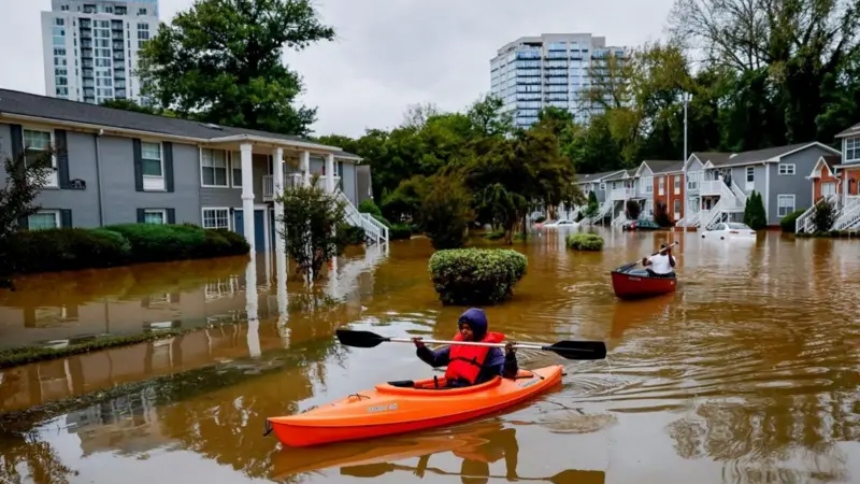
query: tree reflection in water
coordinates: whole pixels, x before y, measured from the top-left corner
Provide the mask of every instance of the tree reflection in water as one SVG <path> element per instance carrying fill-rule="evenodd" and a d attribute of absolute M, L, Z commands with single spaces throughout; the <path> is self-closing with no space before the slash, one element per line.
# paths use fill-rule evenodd
<path fill-rule="evenodd" d="M 812 477 L 819 481 L 850 481 L 846 467 L 847 457 L 835 444 L 840 441 L 847 442 L 856 440 L 854 424 L 847 423 L 845 410 L 852 405 L 839 395 L 839 400 L 825 403 L 820 395 L 799 395 L 794 397 L 752 401 L 741 404 L 722 403 L 707 403 L 698 407 L 696 415 L 683 418 L 668 425 L 678 455 L 686 459 L 708 458 L 726 463 L 722 472 L 727 482 L 764 483 L 776 482 L 787 483 L 808 482 Z"/>
<path fill-rule="evenodd" d="M 0 482 L 11 484 L 31 483 L 36 484 L 69 484 L 69 476 L 76 476 L 77 472 L 62 464 L 50 444 L 39 440 L 37 431 L 27 432 L 6 432 L 0 433 Z M 22 465 L 26 470 L 26 474 L 22 475 L 20 469 Z"/>

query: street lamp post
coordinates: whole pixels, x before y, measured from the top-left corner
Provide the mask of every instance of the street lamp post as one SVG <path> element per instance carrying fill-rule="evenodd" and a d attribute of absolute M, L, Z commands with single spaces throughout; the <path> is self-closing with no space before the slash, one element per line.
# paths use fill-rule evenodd
<path fill-rule="evenodd" d="M 682 183 L 684 183 L 682 201 L 682 208 L 683 218 L 687 218 L 689 214 L 687 211 L 687 201 L 688 197 L 687 190 L 688 185 L 687 181 L 686 162 L 688 158 L 688 104 L 692 97 L 691 93 L 685 92 L 683 94 L 684 122 L 683 145 Z M 687 224 L 685 221 L 684 227 L 686 228 Z"/>

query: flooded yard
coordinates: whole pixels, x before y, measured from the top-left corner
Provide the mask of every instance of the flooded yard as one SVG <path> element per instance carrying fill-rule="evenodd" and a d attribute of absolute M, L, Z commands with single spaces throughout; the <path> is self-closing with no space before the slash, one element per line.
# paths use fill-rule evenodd
<path fill-rule="evenodd" d="M 520 367 L 566 366 L 563 384 L 518 408 L 461 425 L 378 440 L 303 449 L 281 448 L 273 435 L 263 437 L 265 417 L 295 413 L 385 381 L 433 375 L 409 344 L 384 344 L 372 349 L 343 347 L 333 337 L 335 328 L 347 324 L 391 336 L 422 335 L 449 340 L 462 307 L 441 307 L 429 281 L 426 262 L 433 251 L 426 238 L 392 243 L 389 251 L 360 250 L 338 259 L 333 280 L 322 279 L 312 290 L 299 284 L 279 285 L 273 256 L 144 266 L 25 280 L 18 293 L 0 293 L 0 344 L 7 347 L 107 333 L 116 334 L 173 326 L 200 327 L 197 331 L 169 339 L 64 358 L 0 371 L 0 413 L 16 415 L 0 434 L 0 482 L 67 483 L 185 483 L 191 474 L 208 483 L 287 482 L 476 482 L 523 480 L 560 483 L 775 483 L 860 482 L 860 366 L 860 327 L 856 316 L 860 293 L 860 243 L 852 240 L 796 239 L 776 233 L 760 233 L 757 241 L 709 241 L 692 232 L 627 233 L 598 229 L 607 241 L 603 253 L 578 253 L 565 250 L 562 233 L 550 231 L 514 247 L 529 257 L 528 275 L 515 287 L 514 300 L 487 309 L 491 328 L 519 341 L 606 340 L 609 350 L 607 360 L 574 362 L 547 353 L 519 350 Z M 660 243 L 677 240 L 679 289 L 675 294 L 641 302 L 620 302 L 612 294 L 608 270 L 656 251 Z M 45 403 L 44 413 L 14 413 Z"/>

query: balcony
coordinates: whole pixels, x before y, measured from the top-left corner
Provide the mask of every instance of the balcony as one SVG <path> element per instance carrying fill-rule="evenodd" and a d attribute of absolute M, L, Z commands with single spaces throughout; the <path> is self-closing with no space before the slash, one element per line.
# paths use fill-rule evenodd
<path fill-rule="evenodd" d="M 721 180 L 707 180 L 701 182 L 700 187 L 700 195 L 705 196 L 718 196 L 722 195 L 722 186 L 726 184 Z"/>
<path fill-rule="evenodd" d="M 263 175 L 263 201 L 272 201 L 275 197 L 274 182 L 273 175 Z M 293 188 L 301 186 L 303 182 L 303 173 L 294 172 L 285 174 L 285 188 Z M 318 181 L 317 186 L 324 187 L 325 185 L 325 178 L 321 176 Z M 336 188 L 339 186 L 341 176 L 334 176 L 334 184 Z"/>
<path fill-rule="evenodd" d="M 610 200 L 615 201 L 622 201 L 637 197 L 636 196 L 636 190 L 633 188 L 616 188 L 611 190 Z"/>

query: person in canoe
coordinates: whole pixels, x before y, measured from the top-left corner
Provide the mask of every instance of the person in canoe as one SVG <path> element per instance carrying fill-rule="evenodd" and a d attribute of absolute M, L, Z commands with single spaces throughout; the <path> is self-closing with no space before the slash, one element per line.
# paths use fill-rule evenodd
<path fill-rule="evenodd" d="M 418 336 L 412 340 L 417 348 L 416 353 L 421 360 L 434 367 L 448 366 L 445 373 L 446 386 L 451 387 L 470 386 L 486 382 L 497 376 L 513 379 L 519 372 L 513 342 L 507 342 L 504 355 L 499 348 L 461 345 L 454 345 L 434 351 L 426 347 Z M 488 331 L 488 324 L 485 312 L 477 308 L 470 308 L 460 315 L 458 321 L 459 331 L 455 337 L 455 341 L 468 341 L 498 343 L 504 339 L 504 334 Z"/>
<path fill-rule="evenodd" d="M 659 277 L 670 278 L 675 277 L 674 268 L 676 265 L 676 259 L 672 253 L 672 247 L 665 243 L 662 243 L 660 252 L 652 256 L 643 258 L 642 263 L 649 275 L 653 277 Z"/>

